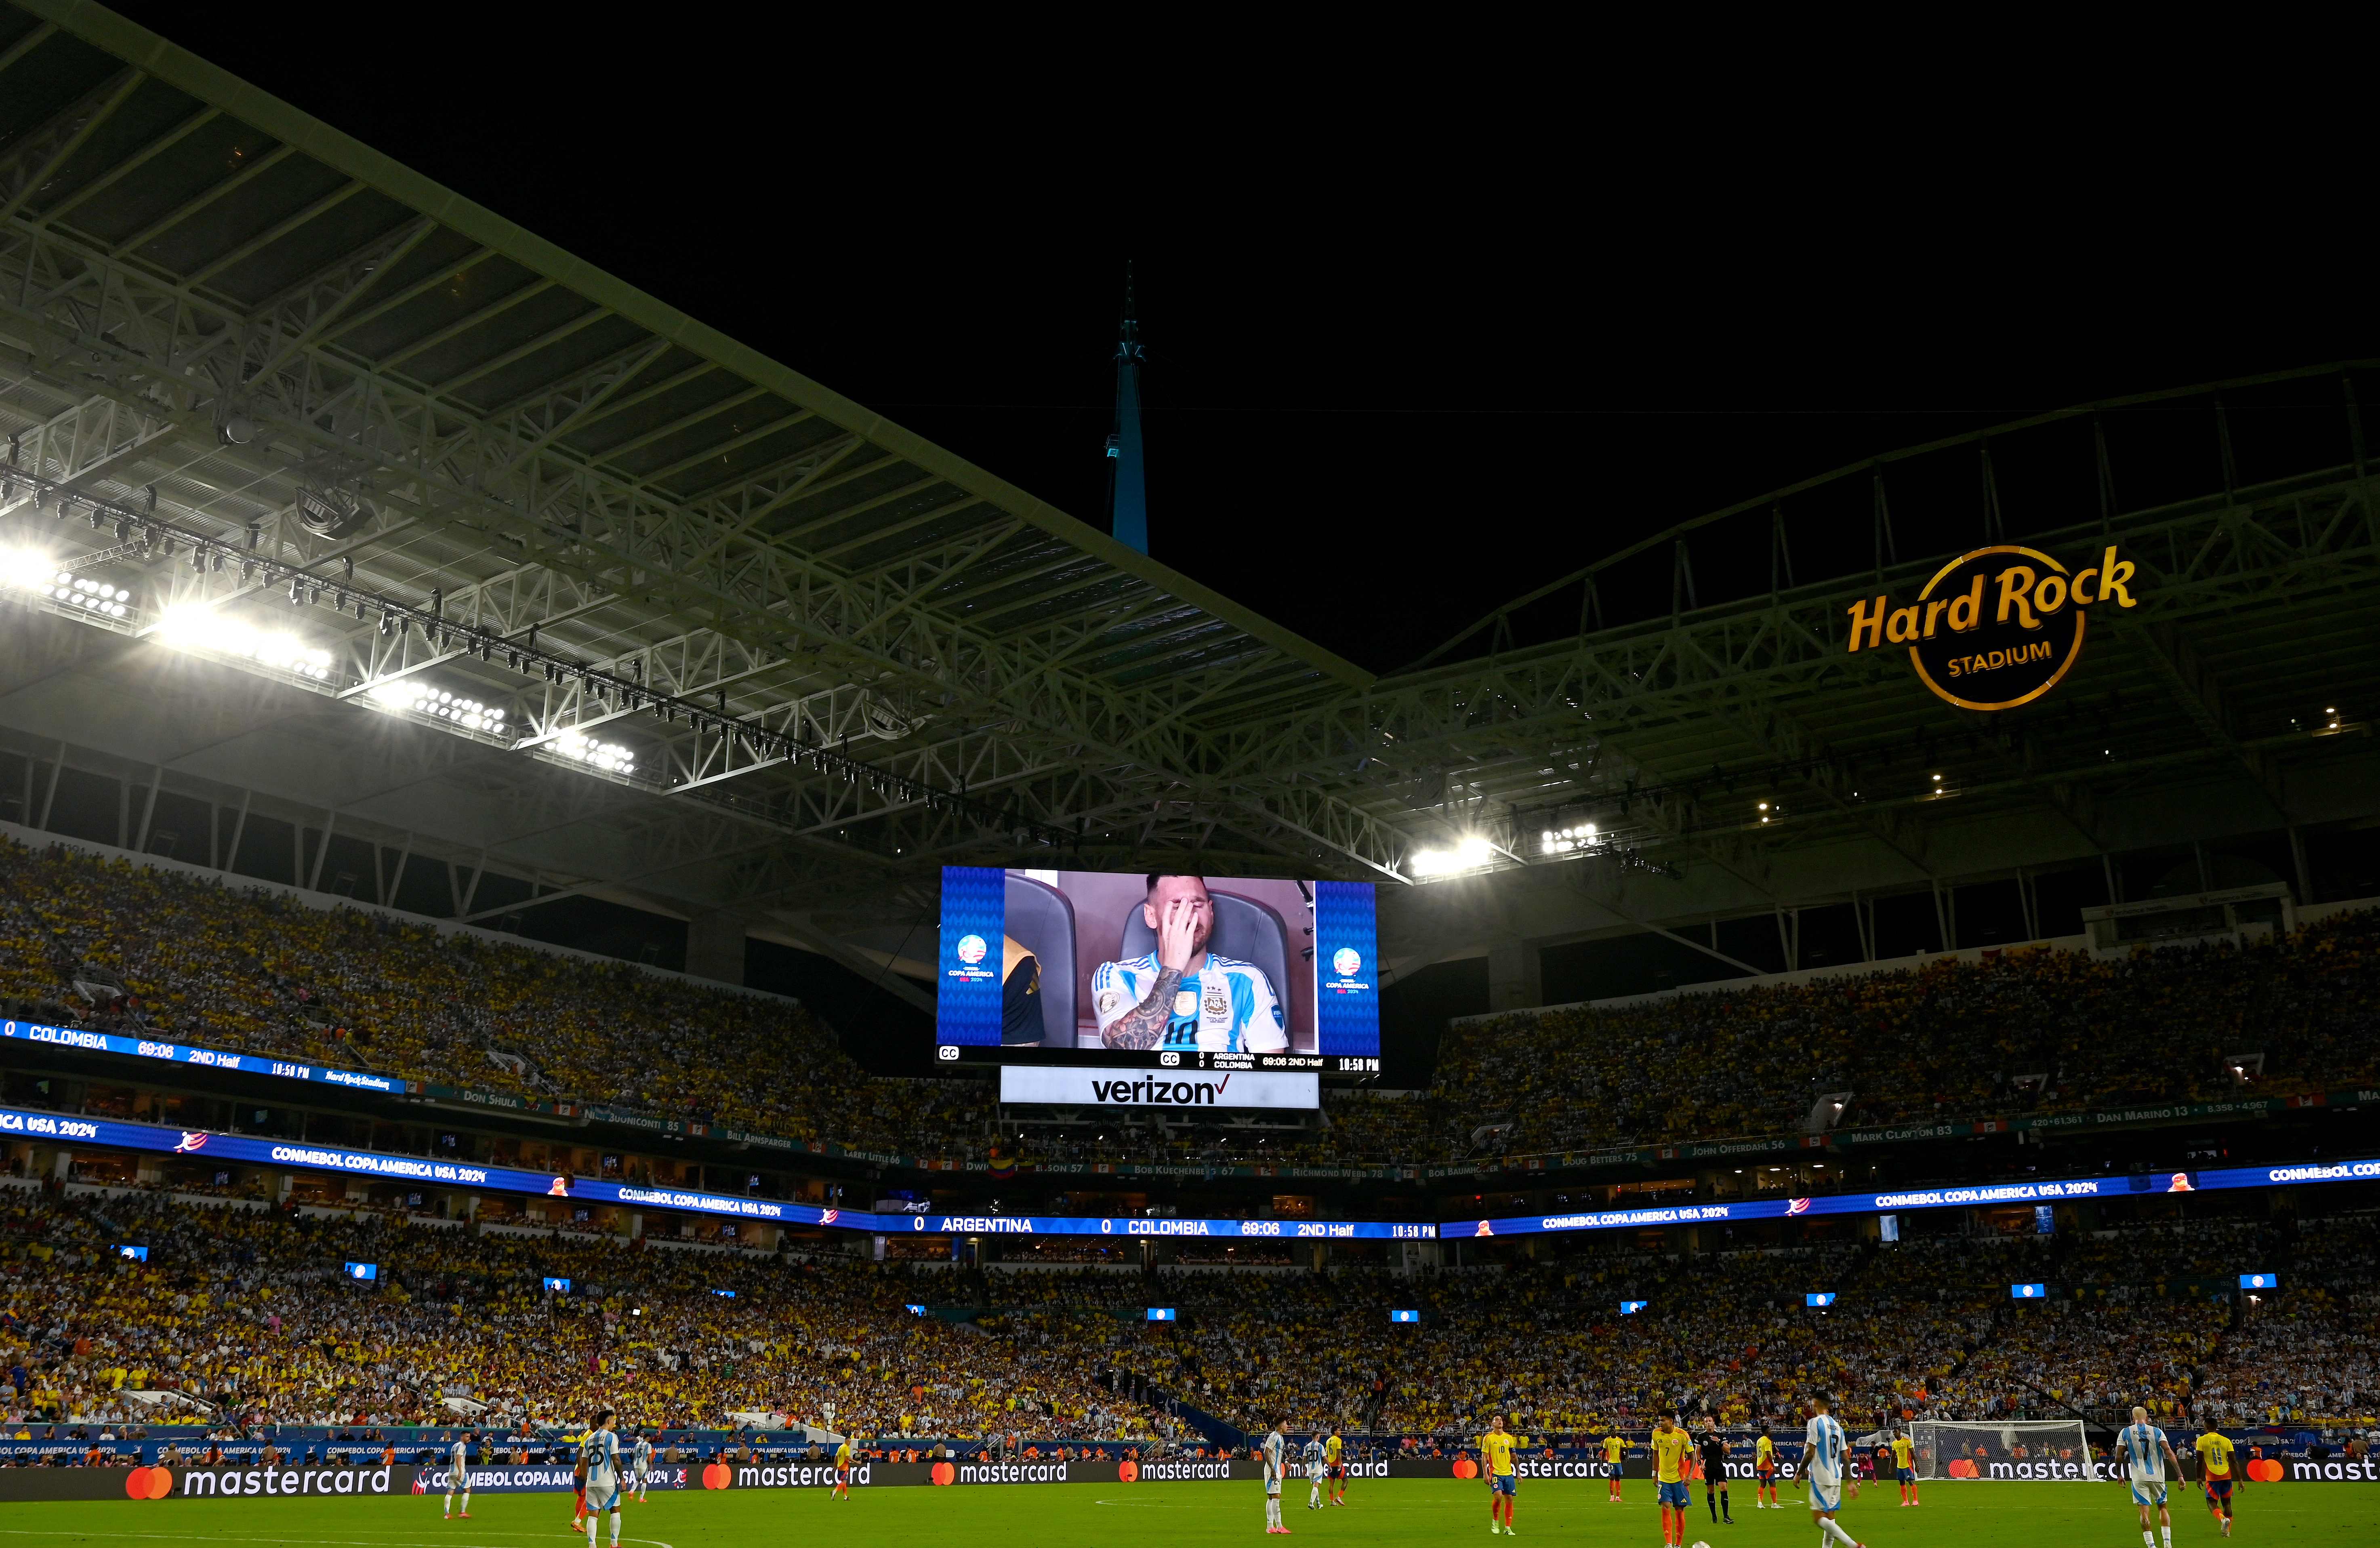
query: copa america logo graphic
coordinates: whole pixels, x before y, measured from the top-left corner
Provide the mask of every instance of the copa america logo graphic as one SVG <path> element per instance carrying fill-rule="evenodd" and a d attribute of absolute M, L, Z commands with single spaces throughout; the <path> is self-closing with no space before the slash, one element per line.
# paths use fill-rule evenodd
<path fill-rule="evenodd" d="M 1788 1217 L 1803 1214 L 1808 1212 L 1812 1205 L 1813 1200 L 1806 1198 L 1790 1199 L 1787 1213 Z"/>
<path fill-rule="evenodd" d="M 2194 1190 L 2187 1173 L 2182 1171 L 2172 1174 L 2168 1192 L 2182 1192 Z"/>
<path fill-rule="evenodd" d="M 178 1141 L 173 1148 L 175 1152 L 183 1153 L 194 1152 L 203 1149 L 210 1136 L 202 1131 L 183 1131 Z"/>
<path fill-rule="evenodd" d="M 821 1212 L 820 1225 L 832 1225 L 839 1216 L 840 1211 L 836 1209 L 830 1208 Z"/>
<path fill-rule="evenodd" d="M 569 1182 L 566 1176 L 558 1176 L 552 1177 L 547 1195 L 554 1197 L 567 1197 L 569 1188 Z"/>
<path fill-rule="evenodd" d="M 1332 963 L 1334 970 L 1342 977 L 1354 976 L 1362 967 L 1361 956 L 1352 947 L 1342 947 L 1333 955 Z"/>
<path fill-rule="evenodd" d="M 1491 1222 L 1487 1220 L 1478 1221 L 1475 1233 L 1475 1237 L 1490 1237 L 1494 1235 Z"/>
<path fill-rule="evenodd" d="M 988 945 L 981 935 L 970 933 L 962 938 L 956 945 L 955 953 L 958 959 L 963 965 L 973 967 L 982 962 L 988 953 Z"/>

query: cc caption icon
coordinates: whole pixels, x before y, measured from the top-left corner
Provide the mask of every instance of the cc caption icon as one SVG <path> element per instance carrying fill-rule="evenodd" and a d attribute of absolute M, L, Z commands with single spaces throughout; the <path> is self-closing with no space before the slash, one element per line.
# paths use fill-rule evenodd
<path fill-rule="evenodd" d="M 953 1045 L 939 1045 L 938 1050 L 938 1059 L 946 1062 L 956 1062 L 960 1056 L 960 1049 Z"/>
<path fill-rule="evenodd" d="M 1174 1067 L 1179 1066 L 1180 1056 L 1178 1053 L 1166 1052 L 1160 1054 L 1160 1065 L 1165 1067 Z"/>

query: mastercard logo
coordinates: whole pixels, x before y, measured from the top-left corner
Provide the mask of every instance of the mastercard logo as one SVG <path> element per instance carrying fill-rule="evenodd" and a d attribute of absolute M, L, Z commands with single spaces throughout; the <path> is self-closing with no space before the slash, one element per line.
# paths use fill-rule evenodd
<path fill-rule="evenodd" d="M 1468 1457 L 1460 1457 L 1452 1465 L 1452 1472 L 1454 1477 L 1461 1480 L 1468 1480 L 1478 1476 L 1477 1464 Z"/>
<path fill-rule="evenodd" d="M 702 1487 L 708 1490 L 723 1490 L 730 1486 L 732 1476 L 731 1469 L 725 1463 L 714 1462 L 703 1467 L 700 1478 Z"/>
<path fill-rule="evenodd" d="M 934 1463 L 929 1475 L 932 1484 L 939 1486 L 953 1484 L 956 1475 L 954 1465 L 947 1461 Z"/>
<path fill-rule="evenodd" d="M 1973 1460 L 1962 1457 L 1951 1459 L 1948 1465 L 1949 1476 L 1954 1479 L 1973 1479 L 1979 1477 L 1977 1466 Z"/>
<path fill-rule="evenodd" d="M 174 1478 L 169 1468 L 142 1466 L 131 1469 L 126 1474 L 125 1489 L 128 1497 L 137 1500 L 153 1500 L 164 1498 L 174 1489 Z"/>
<path fill-rule="evenodd" d="M 2246 1470 L 2249 1479 L 2255 1481 L 2271 1482 L 2280 1481 L 2283 1477 L 2283 1468 L 2279 1461 L 2273 1459 L 2259 1459 L 2249 1462 Z"/>
<path fill-rule="evenodd" d="M 1136 1481 L 1139 1472 L 1136 1461 L 1126 1459 L 1119 1464 L 1119 1481 L 1127 1483 Z"/>

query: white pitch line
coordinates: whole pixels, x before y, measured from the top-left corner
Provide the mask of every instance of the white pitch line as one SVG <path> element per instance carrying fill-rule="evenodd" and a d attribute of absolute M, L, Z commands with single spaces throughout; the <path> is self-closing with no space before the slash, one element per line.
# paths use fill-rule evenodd
<path fill-rule="evenodd" d="M 0 1529 L 0 1536 L 68 1536 L 80 1538 L 100 1535 L 115 1538 L 196 1542 L 235 1542 L 309 1545 L 312 1548 L 496 1548 L 496 1544 L 458 1542 L 452 1539 L 419 1542 L 375 1538 L 348 1540 L 179 1533 L 95 1533 L 88 1529 L 67 1530 Z M 553 1533 L 504 1533 L 488 1534 L 503 1538 L 548 1540 Z M 653 1548 L 674 1548 L 661 1540 L 624 1537 L 620 1542 L 647 1544 Z"/>

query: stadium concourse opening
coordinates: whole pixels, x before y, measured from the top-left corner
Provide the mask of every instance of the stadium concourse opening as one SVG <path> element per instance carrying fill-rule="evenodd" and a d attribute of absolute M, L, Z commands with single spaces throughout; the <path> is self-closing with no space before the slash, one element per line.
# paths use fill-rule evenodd
<path fill-rule="evenodd" d="M 2380 1246 L 2380 534 L 2362 416 L 2380 362 L 2350 357 L 2099 399 L 1763 469 L 1714 508 L 1534 542 L 1534 585 L 1459 628 L 1416 603 L 1391 646 L 1333 635 L 1328 608 L 1234 595 L 1235 531 L 1182 536 L 1166 338 L 1149 268 L 1095 352 L 1112 530 L 1088 522 L 418 171 L 103 7 L 0 0 L 0 1498 L 344 1507 L 386 1494 L 602 1493 L 618 1440 L 638 1492 L 1196 1483 L 1305 1476 L 1315 1509 L 1350 1478 L 1476 1507 L 1479 1471 L 1572 1491 L 1769 1477 L 1820 1492 L 1841 1472 L 1927 1484 L 2146 1479 L 2138 1409 L 2201 1487 L 2374 1480 Z"/>

